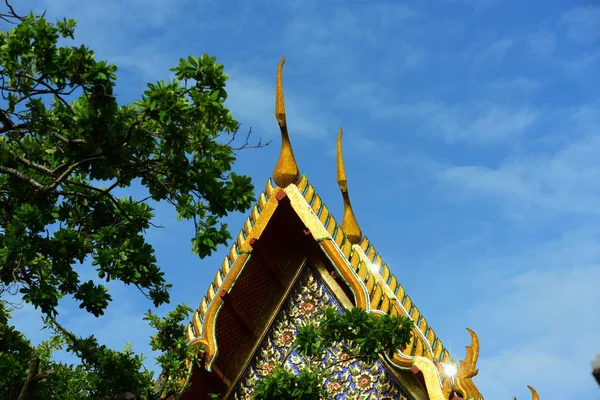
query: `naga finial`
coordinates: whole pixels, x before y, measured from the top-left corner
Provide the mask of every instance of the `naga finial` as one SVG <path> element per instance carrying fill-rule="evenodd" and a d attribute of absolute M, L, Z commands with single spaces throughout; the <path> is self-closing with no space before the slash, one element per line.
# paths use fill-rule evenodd
<path fill-rule="evenodd" d="M 476 369 L 476 364 L 478 360 L 479 352 L 479 341 L 477 336 L 475 332 L 469 328 L 466 328 L 471 336 L 471 345 L 466 347 L 466 354 L 464 359 L 460 363 L 458 374 L 464 379 L 467 378 L 472 378 L 478 374 L 478 369 Z"/>
<path fill-rule="evenodd" d="M 466 354 L 464 359 L 460 362 L 458 370 L 453 381 L 446 379 L 443 384 L 443 391 L 445 396 L 449 397 L 452 392 L 459 392 L 463 398 L 468 398 L 472 397 L 476 400 L 483 400 L 483 397 L 475 385 L 472 381 L 472 378 L 478 374 L 478 369 L 476 369 L 479 353 L 479 341 L 477 335 L 473 330 L 466 328 L 471 336 L 471 345 L 466 347 Z"/>
<path fill-rule="evenodd" d="M 343 128 L 340 128 L 337 140 L 337 182 L 342 194 L 344 207 L 343 218 L 341 225 L 343 231 L 350 242 L 350 243 L 355 244 L 359 243 L 362 237 L 362 233 L 354 214 L 348 194 L 347 182 L 343 158 L 342 145 Z"/>
<path fill-rule="evenodd" d="M 279 187 L 284 188 L 291 184 L 296 183 L 300 176 L 298 167 L 295 160 L 288 133 L 287 129 L 282 80 L 282 71 L 285 61 L 285 57 L 282 57 L 277 69 L 276 92 L 276 102 L 275 113 L 277 121 L 280 127 L 282 143 L 280 154 L 277 163 L 273 172 L 273 178 L 275 182 Z"/>

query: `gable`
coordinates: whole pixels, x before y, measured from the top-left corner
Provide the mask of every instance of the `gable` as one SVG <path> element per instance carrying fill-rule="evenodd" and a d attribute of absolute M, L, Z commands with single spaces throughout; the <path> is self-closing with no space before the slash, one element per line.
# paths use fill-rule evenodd
<path fill-rule="evenodd" d="M 296 372 L 306 364 L 306 360 L 294 351 L 290 352 L 297 331 L 297 327 L 310 321 L 317 321 L 327 307 L 332 306 L 342 313 L 343 308 L 335 296 L 321 279 L 314 266 L 309 263 L 305 264 L 302 272 L 266 334 L 246 368 L 233 391 L 233 400 L 252 399 L 253 388 L 262 377 L 271 373 L 276 366 L 282 365 Z M 334 399 L 354 398 L 375 399 L 414 400 L 406 390 L 398 383 L 380 360 L 370 365 L 354 361 L 343 362 L 348 357 L 343 352 L 341 346 L 337 344 L 326 357 L 328 365 L 337 364 L 331 370 L 331 374 L 325 385 L 329 398 Z"/>
<path fill-rule="evenodd" d="M 204 372 L 195 371 L 191 382 L 204 387 L 207 383 L 198 384 L 198 376 L 210 374 L 210 386 L 220 390 L 229 390 L 241 372 L 243 364 L 249 360 L 261 334 L 270 326 L 268 320 L 276 314 L 278 304 L 285 296 L 306 258 L 321 259 L 342 295 L 349 299 L 349 306 L 356 305 L 368 311 L 411 316 L 416 324 L 412 341 L 403 352 L 388 360 L 389 364 L 399 370 L 410 370 L 416 357 L 426 358 L 431 364 L 428 371 L 421 370 L 424 380 L 441 389 L 440 376 L 434 361 L 449 359 L 449 354 L 425 324 L 415 307 L 406 307 L 408 298 L 387 267 L 382 262 L 377 271 L 374 265 L 381 259 L 368 244 L 365 250 L 349 243 L 342 230 L 304 176 L 301 181 L 284 189 L 275 187 L 269 182 L 252 214 L 215 278 L 187 330 L 189 341 L 202 344 L 206 349 L 203 365 Z M 188 393 L 183 399 L 203 398 Z M 438 349 L 438 360 L 433 349 Z M 399 298 L 405 298 L 403 306 Z M 422 330 L 429 334 L 429 340 Z"/>

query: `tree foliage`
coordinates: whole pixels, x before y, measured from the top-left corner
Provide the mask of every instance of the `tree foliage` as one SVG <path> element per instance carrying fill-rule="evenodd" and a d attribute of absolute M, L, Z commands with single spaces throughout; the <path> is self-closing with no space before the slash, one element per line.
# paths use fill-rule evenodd
<path fill-rule="evenodd" d="M 67 19 L 51 24 L 43 15 L 19 15 L 8 2 L 0 15 L 0 135 L 0 293 L 18 293 L 23 300 L 41 311 L 52 338 L 36 348 L 9 323 L 10 311 L 5 300 L 0 301 L 0 398 L 5 399 L 109 399 L 128 392 L 146 398 L 163 398 L 180 390 L 176 382 L 187 374 L 184 359 L 198 353 L 184 342 L 182 323 L 192 309 L 181 305 L 162 320 L 149 312 L 146 318 L 158 332 L 150 346 L 163 353 L 158 360 L 165 369 L 155 389 L 151 374 L 142 367 L 143 358 L 128 349 L 118 352 L 101 345 L 93 336 L 82 338 L 58 322 L 57 306 L 66 295 L 79 302 L 79 307 L 96 316 L 102 316 L 112 299 L 103 283 L 115 280 L 137 287 L 156 307 L 169 302 L 169 288 L 150 244 L 144 238 L 145 231 L 154 226 L 150 201 L 170 203 L 176 210 L 180 219 L 192 220 L 196 229 L 191 248 L 199 257 L 206 257 L 231 237 L 226 226 L 219 221 L 230 212 L 247 210 L 254 201 L 250 178 L 232 173 L 236 150 L 249 146 L 248 140 L 236 149 L 231 146 L 239 126 L 223 103 L 227 97 L 223 67 L 208 55 L 183 59 L 172 71 L 176 79 L 149 84 L 139 99 L 130 104 L 119 104 L 114 94 L 117 66 L 96 59 L 94 52 L 84 46 L 68 46 L 74 36 L 76 21 Z M 76 366 L 54 363 L 51 358 L 51 351 L 62 348 L 77 355 L 82 362 Z M 83 281 L 76 268 L 78 264 L 92 265 L 99 279 Z M 139 198 L 119 195 L 125 188 L 135 188 Z M 220 140 L 221 134 L 229 134 L 231 141 Z"/>
<path fill-rule="evenodd" d="M 331 357 L 327 357 L 327 361 L 323 362 L 327 353 L 335 346 L 341 346 L 346 357 L 345 362 L 360 361 L 370 365 L 385 354 L 392 354 L 408 344 L 412 336 L 413 321 L 407 317 L 373 314 L 356 307 L 340 314 L 334 307 L 325 309 L 323 316 L 318 323 L 309 322 L 299 327 L 296 337 L 286 356 L 273 372 L 258 382 L 254 390 L 254 399 L 259 400 L 303 400 L 326 399 L 324 384 L 338 361 Z M 297 375 L 285 367 L 287 360 L 294 350 L 306 361 Z"/>

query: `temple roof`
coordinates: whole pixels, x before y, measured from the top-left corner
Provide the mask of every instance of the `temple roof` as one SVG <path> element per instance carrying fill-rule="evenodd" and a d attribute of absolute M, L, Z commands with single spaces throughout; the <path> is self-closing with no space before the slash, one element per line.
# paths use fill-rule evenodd
<path fill-rule="evenodd" d="M 451 360 L 450 354 L 403 288 L 368 238 L 364 237 L 357 246 L 353 246 L 314 188 L 303 175 L 298 185 L 292 184 L 285 191 L 296 191 L 304 201 L 297 206 L 311 207 L 305 217 L 312 219 L 309 229 L 317 241 L 329 240 L 346 262 L 346 266 L 357 279 L 364 295 L 365 308 L 386 313 L 392 312 L 396 314 L 408 316 L 414 321 L 417 343 L 412 343 L 404 350 L 404 354 L 424 356 L 434 361 L 447 362 Z M 249 243 L 252 238 L 259 239 L 260 233 L 255 227 L 259 221 L 262 229 L 269 221 L 260 217 L 268 202 L 280 188 L 276 186 L 269 180 L 264 191 L 260 195 L 258 201 L 230 249 L 206 294 L 201 300 L 199 308 L 195 311 L 192 322 L 188 326 L 187 335 L 190 341 L 203 339 L 203 322 L 207 316 L 209 305 L 223 288 L 223 283 L 229 275 L 233 266 L 251 253 L 252 248 Z"/>
<path fill-rule="evenodd" d="M 369 311 L 408 316 L 414 321 L 413 339 L 397 358 L 391 360 L 397 367 L 407 369 L 412 368 L 414 356 L 428 359 L 440 370 L 441 363 L 453 363 L 450 354 L 393 274 L 367 238 L 363 238 L 359 244 L 352 245 L 343 230 L 306 177 L 302 176 L 298 184 L 291 184 L 284 188 L 276 187 L 270 179 L 252 211 L 216 275 L 187 329 L 187 337 L 191 342 L 202 343 L 206 346 L 206 367 L 209 369 L 218 351 L 218 344 L 215 340 L 214 324 L 216 313 L 219 307 L 219 293 L 223 290 L 227 291 L 233 284 L 252 251 L 251 240 L 258 240 L 278 205 L 276 194 L 281 191 L 288 197 L 292 206 L 313 237 L 322 247 L 341 276 L 352 290 L 355 305 Z M 438 382 L 441 386 L 441 377 L 437 376 Z"/>

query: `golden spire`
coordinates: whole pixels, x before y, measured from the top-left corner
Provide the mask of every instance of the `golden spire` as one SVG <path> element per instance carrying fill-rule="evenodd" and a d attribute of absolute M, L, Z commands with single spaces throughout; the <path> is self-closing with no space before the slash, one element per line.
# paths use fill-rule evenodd
<path fill-rule="evenodd" d="M 362 233 L 354 214 L 352 208 L 348 193 L 347 182 L 343 158 L 342 145 L 342 140 L 343 130 L 340 128 L 337 141 L 337 182 L 340 188 L 342 194 L 344 207 L 343 219 L 341 225 L 342 229 L 351 244 L 358 244 L 362 237 Z"/>
<path fill-rule="evenodd" d="M 277 69 L 276 92 L 276 106 L 275 113 L 277 121 L 280 127 L 282 143 L 280 154 L 278 161 L 273 172 L 273 178 L 275 182 L 279 187 L 283 188 L 298 181 L 300 174 L 293 153 L 287 129 L 285 107 L 284 103 L 282 79 L 282 70 L 286 57 L 282 57 Z"/>

